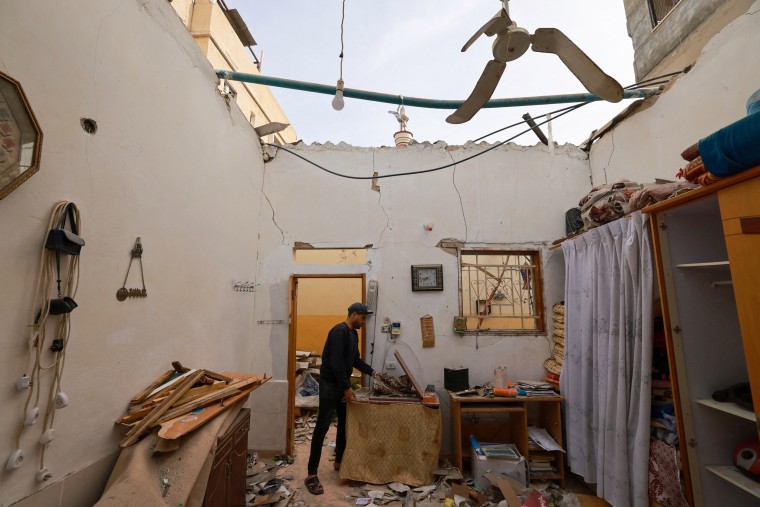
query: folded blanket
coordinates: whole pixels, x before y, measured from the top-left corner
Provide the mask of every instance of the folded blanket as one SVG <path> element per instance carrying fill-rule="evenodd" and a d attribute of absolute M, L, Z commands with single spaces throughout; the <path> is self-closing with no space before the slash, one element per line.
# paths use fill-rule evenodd
<path fill-rule="evenodd" d="M 715 176 L 726 177 L 760 165 L 760 112 L 755 112 L 731 124 L 700 140 L 698 144 L 700 156 L 707 170 Z"/>
<path fill-rule="evenodd" d="M 688 182 L 675 182 L 660 184 L 649 185 L 633 193 L 629 201 L 629 204 L 632 211 L 635 211 L 664 200 L 670 197 L 673 193 L 682 189 L 691 189 L 699 187 L 696 183 L 692 183 Z"/>

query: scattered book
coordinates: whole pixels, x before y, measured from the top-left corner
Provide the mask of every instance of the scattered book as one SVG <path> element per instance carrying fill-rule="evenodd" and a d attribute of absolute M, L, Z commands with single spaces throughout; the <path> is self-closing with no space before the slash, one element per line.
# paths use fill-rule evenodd
<path fill-rule="evenodd" d="M 486 457 L 495 458 L 519 460 L 520 458 L 519 452 L 512 445 L 506 444 L 480 444 L 481 451 Z"/>

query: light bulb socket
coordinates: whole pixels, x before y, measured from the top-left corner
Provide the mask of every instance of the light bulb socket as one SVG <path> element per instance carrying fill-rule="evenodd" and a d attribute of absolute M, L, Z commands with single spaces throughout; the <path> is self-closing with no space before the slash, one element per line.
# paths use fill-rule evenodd
<path fill-rule="evenodd" d="M 334 110 L 341 111 L 344 107 L 343 89 L 344 83 L 342 79 L 338 79 L 336 86 L 336 92 L 334 97 L 331 103 Z"/>

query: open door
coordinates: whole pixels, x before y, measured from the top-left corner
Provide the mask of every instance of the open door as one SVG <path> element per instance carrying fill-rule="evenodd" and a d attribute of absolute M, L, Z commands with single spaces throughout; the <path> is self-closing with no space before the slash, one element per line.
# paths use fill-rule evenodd
<path fill-rule="evenodd" d="M 290 280 L 288 368 L 288 418 L 286 451 L 289 455 L 294 456 L 295 446 L 296 392 L 295 387 L 299 370 L 296 355 L 297 351 L 305 351 L 320 356 L 329 330 L 335 325 L 345 320 L 348 306 L 354 302 L 365 302 L 365 274 L 353 275 L 292 275 Z M 365 328 L 359 330 L 359 349 L 363 354 L 365 342 Z M 313 376 L 318 376 L 318 366 L 313 365 L 308 368 Z"/>

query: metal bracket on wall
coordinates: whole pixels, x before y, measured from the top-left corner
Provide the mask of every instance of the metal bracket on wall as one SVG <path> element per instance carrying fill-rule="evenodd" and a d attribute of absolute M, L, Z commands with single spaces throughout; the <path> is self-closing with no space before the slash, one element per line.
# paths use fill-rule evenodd
<path fill-rule="evenodd" d="M 147 297 L 147 293 L 144 279 L 144 275 L 142 261 L 143 248 L 141 242 L 141 238 L 138 237 L 132 250 L 131 251 L 131 257 L 127 272 L 122 287 L 117 290 L 116 297 L 118 301 L 123 301 L 129 298 L 143 298 Z M 142 283 L 142 289 L 134 288 L 127 289 L 126 284 L 133 260 L 138 258 L 140 267 Z"/>
<path fill-rule="evenodd" d="M 253 292 L 256 286 L 260 285 L 260 283 L 249 281 L 239 281 L 234 283 L 233 290 L 237 292 Z"/>

